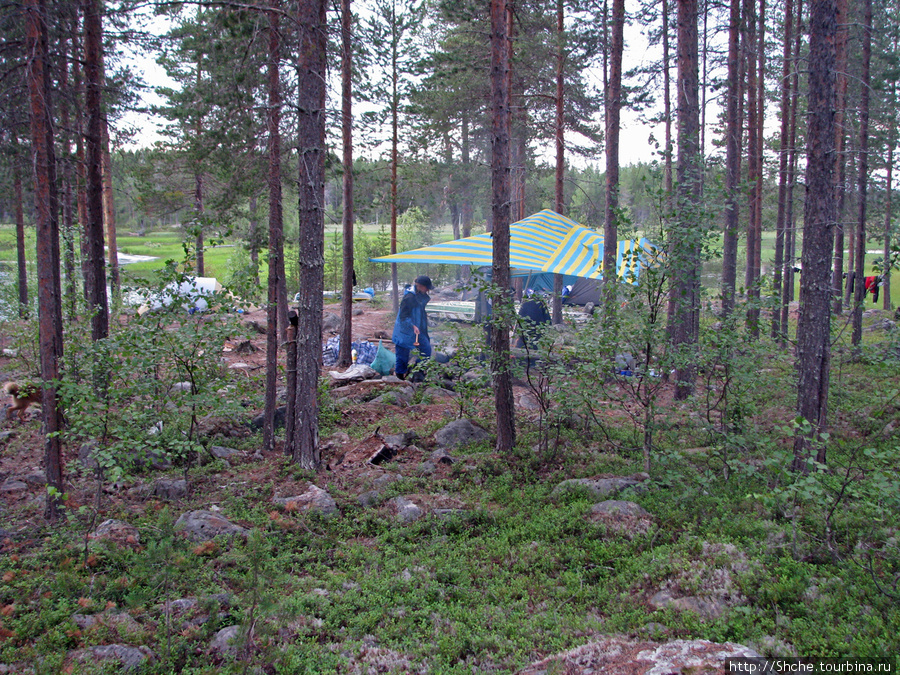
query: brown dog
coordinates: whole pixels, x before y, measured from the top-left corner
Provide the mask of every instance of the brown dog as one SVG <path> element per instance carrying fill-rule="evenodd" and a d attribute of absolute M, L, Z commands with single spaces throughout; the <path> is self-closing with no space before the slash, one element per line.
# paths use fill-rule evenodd
<path fill-rule="evenodd" d="M 7 410 L 7 419 L 11 419 L 14 412 L 17 411 L 20 421 L 24 422 L 27 409 L 33 404 L 41 404 L 42 400 L 42 392 L 40 388 L 33 385 L 20 386 L 17 382 L 6 382 L 2 387 L 10 397 L 11 401 L 11 405 Z"/>

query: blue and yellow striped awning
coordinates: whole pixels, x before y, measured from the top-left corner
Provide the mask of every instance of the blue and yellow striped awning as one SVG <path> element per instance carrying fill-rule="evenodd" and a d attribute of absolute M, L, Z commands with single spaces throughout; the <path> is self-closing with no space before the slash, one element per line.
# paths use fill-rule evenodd
<path fill-rule="evenodd" d="M 520 274 L 547 272 L 601 280 L 603 274 L 603 236 L 551 210 L 545 210 L 510 225 L 510 267 Z M 492 233 L 484 233 L 470 237 L 371 259 L 376 262 L 488 266 L 492 264 Z M 642 268 L 647 266 L 656 248 L 643 237 L 639 241 L 627 240 L 618 242 L 617 274 L 624 281 L 635 283 Z"/>

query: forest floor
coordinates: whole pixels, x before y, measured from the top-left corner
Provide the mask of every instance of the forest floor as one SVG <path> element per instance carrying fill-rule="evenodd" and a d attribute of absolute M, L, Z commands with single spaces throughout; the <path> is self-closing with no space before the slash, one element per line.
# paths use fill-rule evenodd
<path fill-rule="evenodd" d="M 768 342 L 742 343 L 731 362 L 709 365 L 691 402 L 675 402 L 668 383 L 653 384 L 650 418 L 634 379 L 553 373 L 552 383 L 535 388 L 519 375 L 515 389 L 518 443 L 505 457 L 493 449 L 493 399 L 488 382 L 450 393 L 432 378 L 422 384 L 366 382 L 323 388 L 319 471 L 305 471 L 280 452 L 260 452 L 262 436 L 247 425 L 262 409 L 266 336 L 249 331 L 254 352 L 237 352 L 241 339 L 225 341 L 221 392 L 237 387 L 246 401 L 241 416 L 208 414 L 201 418 L 201 444 L 234 452 L 226 459 L 101 475 L 82 467 L 83 443 L 65 443 L 66 518 L 55 526 L 44 521 L 43 448 L 38 409 L 32 408 L 27 422 L 3 421 L 0 436 L 0 673 L 117 672 L 133 657 L 139 672 L 233 673 L 519 672 L 530 664 L 582 645 L 602 645 L 526 672 L 639 672 L 633 654 L 676 644 L 742 645 L 768 657 L 896 657 L 900 652 L 900 393 L 900 339 L 890 330 L 868 333 L 864 358 L 852 358 L 838 341 L 833 364 L 828 468 L 805 477 L 788 473 L 795 392 L 792 356 Z M 175 519 L 198 510 L 211 512 L 250 532 L 249 538 L 188 538 L 172 530 Z M 392 310 L 362 303 L 353 321 L 355 340 L 391 334 Z M 445 447 L 437 432 L 462 415 L 491 435 L 461 447 Z M 459 323 L 440 321 L 430 331 L 441 344 L 477 342 L 481 333 Z M 0 356 L 0 379 L 28 378 L 33 359 Z M 104 539 L 97 526 L 111 518 L 132 529 L 124 539 Z M 23 345 L 21 324 L 0 335 L 3 349 Z M 370 461 L 391 434 L 410 434 L 380 460 Z M 652 432 L 652 470 L 645 472 L 646 419 Z M 134 448 L 155 444 L 150 431 L 137 429 Z M 718 402 L 725 387 L 731 396 L 726 425 Z M 266 323 L 263 311 L 241 316 L 244 325 Z M 611 515 L 600 506 L 611 499 L 621 505 Z M 613 650 L 633 660 L 603 661 Z M 569 348 L 581 350 L 576 326 Z M 888 318 L 870 313 L 867 326 Z M 323 508 L 317 488 L 333 500 Z M 185 491 L 169 491 L 182 479 Z"/>

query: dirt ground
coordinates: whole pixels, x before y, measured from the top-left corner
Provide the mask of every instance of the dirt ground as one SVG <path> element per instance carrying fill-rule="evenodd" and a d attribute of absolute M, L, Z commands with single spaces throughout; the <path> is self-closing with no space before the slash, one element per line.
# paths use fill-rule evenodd
<path fill-rule="evenodd" d="M 41 520 L 39 504 L 44 495 L 43 444 L 40 407 L 34 406 L 28 410 L 27 421 L 0 419 L 0 512 L 9 527 L 33 527 Z M 386 403 L 367 402 L 373 387 L 388 390 L 395 385 L 375 381 L 352 384 L 332 390 L 339 414 L 345 421 L 338 428 L 363 428 L 380 429 L 383 434 L 396 433 L 399 416 L 397 407 Z M 378 469 L 366 463 L 341 463 L 344 457 L 371 441 L 369 437 L 352 441 L 345 432 L 337 432 L 332 436 L 321 440 L 323 471 L 328 471 L 328 482 L 347 488 L 365 483 Z M 242 320 L 252 327 L 250 342 L 254 349 L 248 350 L 238 340 L 226 343 L 222 357 L 227 366 L 239 365 L 262 383 L 266 357 L 266 337 L 263 332 L 266 320 L 265 310 L 255 310 L 245 315 Z M 356 302 L 352 333 L 355 340 L 367 339 L 376 343 L 380 337 L 387 348 L 393 348 L 390 338 L 394 317 L 392 309 L 375 307 L 365 302 Z M 232 477 L 247 480 L 271 481 L 287 490 L 293 481 L 280 475 L 282 445 L 279 440 L 275 453 L 262 459 L 247 457 L 235 464 Z M 456 417 L 456 407 L 450 398 L 427 405 L 420 404 L 403 409 L 404 430 L 432 426 L 435 420 L 450 421 Z M 72 506 L 90 502 L 95 483 L 89 476 L 74 471 L 78 464 L 78 447 L 64 447 L 64 472 Z M 245 446 L 251 432 L 244 423 L 262 410 L 247 409 L 247 418 L 210 431 L 212 444 Z M 0 353 L 0 382 L 31 379 L 21 358 Z M 422 437 L 401 456 L 392 460 L 400 465 L 418 466 L 427 456 L 434 441 Z M 108 497 L 126 508 L 138 508 L 139 502 L 129 498 L 127 486 Z M 6 491 L 2 486 L 8 481 L 28 484 L 28 490 Z M 213 502 L 218 484 L 202 485 Z M 324 312 L 340 315 L 340 305 L 326 305 Z M 8 347 L 10 340 L 0 335 L 0 347 Z M 444 465 L 438 465 L 438 474 L 448 470 Z M 2 391 L 4 414 L 8 401 Z M 323 341 L 337 332 L 325 332 Z M 138 477 L 134 485 L 145 478 Z"/>

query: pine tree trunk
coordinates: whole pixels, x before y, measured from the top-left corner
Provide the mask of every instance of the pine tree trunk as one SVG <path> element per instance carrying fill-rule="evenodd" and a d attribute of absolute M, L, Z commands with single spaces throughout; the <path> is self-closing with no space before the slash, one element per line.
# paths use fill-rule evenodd
<path fill-rule="evenodd" d="M 102 151 L 102 105 L 101 96 L 102 76 L 101 27 L 100 0 L 84 0 L 84 32 L 85 54 L 84 67 L 86 91 L 85 106 L 88 119 L 86 139 L 87 219 L 86 229 L 89 277 L 86 281 L 88 305 L 91 314 L 92 340 L 99 340 L 108 337 L 108 301 L 106 287 L 103 216 Z"/>
<path fill-rule="evenodd" d="M 103 185 L 103 196 L 104 220 L 107 239 L 110 290 L 114 298 L 119 298 L 121 290 L 117 247 L 114 196 L 112 185 L 112 164 L 110 150 L 110 143 L 107 117 L 104 113 L 101 117 L 101 166 Z"/>
<path fill-rule="evenodd" d="M 203 185 L 203 175 L 198 169 L 194 176 L 194 205 L 195 227 L 195 258 L 196 276 L 201 277 L 205 276 L 204 244 L 203 221 L 204 206 Z"/>
<path fill-rule="evenodd" d="M 622 78 L 622 63 L 624 47 L 624 31 L 625 13 L 624 0 L 613 0 L 609 86 L 607 90 L 606 119 L 606 208 L 604 232 L 603 277 L 606 313 L 614 312 L 618 280 L 616 265 L 618 252 L 617 227 L 619 180 L 619 137 Z"/>
<path fill-rule="evenodd" d="M 800 310 L 797 333 L 798 415 L 811 426 L 797 431 L 794 442 L 793 470 L 809 471 L 809 460 L 812 450 L 818 447 L 818 457 L 825 460 L 821 437 L 826 428 L 829 378 L 830 371 L 831 261 L 835 217 L 834 152 L 835 148 L 836 56 L 837 9 L 835 0 L 811 0 L 809 27 L 810 36 L 806 189 L 800 293 Z"/>
<path fill-rule="evenodd" d="M 354 228 L 353 163 L 352 128 L 352 23 L 351 0 L 341 0 L 342 76 L 342 108 L 341 123 L 342 127 L 343 177 L 343 240 L 342 321 L 339 365 L 348 366 L 351 362 L 352 321 L 352 301 L 354 281 L 354 248 L 353 244 Z"/>
<path fill-rule="evenodd" d="M 760 268 L 756 255 L 757 224 L 759 220 L 757 211 L 758 203 L 756 198 L 761 172 L 761 159 L 758 153 L 759 148 L 758 137 L 761 130 L 761 124 L 759 119 L 757 55 L 756 8 L 754 0 L 745 0 L 743 9 L 745 30 L 747 36 L 745 44 L 745 58 L 747 65 L 747 121 L 748 139 L 747 158 L 748 170 L 747 179 L 750 189 L 748 193 L 748 220 L 746 232 L 746 249 L 745 286 L 749 303 L 747 313 L 748 330 L 752 337 L 758 337 L 759 333 L 758 317 L 759 285 Z"/>
<path fill-rule="evenodd" d="M 282 100 L 281 96 L 279 64 L 281 56 L 280 31 L 280 0 L 270 0 L 268 16 L 269 22 L 269 35 L 267 73 L 268 105 L 267 111 L 269 219 L 268 230 L 269 247 L 268 256 L 266 368 L 266 384 L 263 432 L 263 448 L 270 452 L 275 450 L 275 413 L 277 406 L 277 380 L 280 332 L 278 323 L 279 305 L 279 280 L 283 275 L 284 263 L 281 167 L 281 149 L 280 126 Z"/>
<path fill-rule="evenodd" d="M 725 315 L 730 315 L 735 305 L 739 215 L 740 157 L 740 146 L 741 132 L 738 114 L 739 100 L 741 94 L 739 70 L 739 44 L 741 13 L 740 0 L 731 0 L 730 8 L 728 55 L 728 83 L 726 107 L 726 177 L 726 199 L 723 248 L 722 294 L 722 308 Z"/>
<path fill-rule="evenodd" d="M 48 488 L 45 515 L 52 523 L 58 519 L 62 507 L 63 485 L 61 443 L 59 433 L 62 427 L 62 416 L 57 404 L 55 385 L 59 375 L 59 361 L 62 357 L 62 325 L 59 268 L 59 252 L 58 203 L 52 119 L 47 18 L 47 9 L 43 0 L 27 0 L 25 6 L 27 69 L 26 75 L 30 101 L 30 119 L 33 163 L 37 253 L 40 366 L 43 389 L 42 394 L 44 465 Z"/>
<path fill-rule="evenodd" d="M 320 370 L 324 273 L 324 181 L 326 105 L 326 83 L 327 5 L 325 0 L 304 0 L 298 5 L 297 18 L 299 30 L 298 85 L 299 247 L 300 290 L 297 337 L 297 374 L 293 448 L 293 459 L 306 469 L 316 470 L 320 463 L 318 417 L 318 383 Z"/>
<path fill-rule="evenodd" d="M 847 71 L 848 63 L 848 46 L 849 30 L 847 26 L 848 10 L 848 0 L 837 0 L 836 73 L 835 149 L 836 203 L 836 221 L 835 225 L 832 282 L 834 293 L 833 311 L 839 315 L 843 309 L 842 293 L 844 286 L 844 264 L 843 257 L 845 245 L 844 218 L 846 188 L 845 183 L 846 166 L 844 119 L 845 118 L 848 83 Z M 847 296 L 849 300 L 851 274 L 847 274 Z M 848 260 L 848 264 L 852 267 L 852 260 Z"/>
<path fill-rule="evenodd" d="M 14 202 L 16 234 L 17 269 L 19 317 L 24 319 L 29 317 L 28 281 L 25 240 L 25 227 L 23 197 L 22 175 L 20 149 L 17 137 L 14 132 L 12 136 L 13 150 L 12 164 L 14 191 Z"/>
<path fill-rule="evenodd" d="M 793 301 L 795 293 L 795 279 L 794 268 L 796 257 L 796 228 L 794 206 L 794 188 L 796 180 L 797 154 L 796 141 L 798 103 L 799 99 L 799 59 L 803 32 L 802 28 L 803 0 L 797 0 L 797 28 L 794 32 L 794 46 L 792 59 L 790 120 L 789 141 L 788 180 L 785 217 L 786 227 L 785 255 L 786 273 L 783 282 L 783 289 L 781 319 L 782 331 L 786 341 L 788 334 L 790 305 Z"/>
<path fill-rule="evenodd" d="M 564 178 L 565 168 L 565 147 L 564 143 L 565 131 L 564 102 L 564 69 L 566 56 L 565 47 L 564 0 L 557 0 L 556 8 L 557 12 L 557 24 L 556 28 L 557 46 L 555 139 L 556 143 L 555 188 L 555 209 L 558 214 L 565 215 Z M 553 274 L 553 294 L 551 306 L 551 319 L 553 324 L 561 324 L 563 320 L 562 307 L 562 293 L 564 285 L 564 277 L 560 274 Z"/>
<path fill-rule="evenodd" d="M 72 41 L 72 52 L 69 51 L 68 40 L 62 40 L 64 57 L 59 68 L 59 88 L 61 95 L 67 101 L 60 106 L 60 115 L 62 128 L 61 139 L 61 148 L 62 226 L 61 231 L 64 248 L 63 260 L 65 275 L 65 287 L 64 302 L 67 318 L 74 321 L 77 305 L 77 295 L 74 244 L 75 230 L 73 207 L 75 194 L 75 174 L 73 167 L 71 141 L 71 126 L 70 109 L 75 98 L 69 84 L 69 69 L 75 55 L 74 51 L 76 43 L 73 36 Z"/>
<path fill-rule="evenodd" d="M 775 308 L 772 315 L 771 337 L 780 343 L 784 342 L 784 330 L 781 324 L 782 283 L 784 268 L 784 253 L 788 172 L 788 144 L 790 129 L 790 68 L 793 26 L 793 0 L 785 0 L 785 16 L 780 111 L 781 120 L 779 162 L 779 180 L 773 284 L 773 304 Z"/>
<path fill-rule="evenodd" d="M 678 112 L 677 196 L 674 246 L 670 254 L 673 259 L 673 282 L 674 326 L 670 331 L 674 349 L 681 354 L 682 359 L 676 369 L 676 399 L 683 400 L 693 393 L 696 370 L 696 355 L 700 281 L 700 238 L 698 230 L 700 189 L 699 113 L 698 36 L 698 0 L 677 0 Z"/>
<path fill-rule="evenodd" d="M 862 336 L 862 311 L 866 294 L 865 281 L 866 224 L 868 173 L 868 143 L 869 109 L 871 78 L 870 72 L 872 33 L 872 0 L 864 0 L 864 18 L 862 46 L 862 76 L 859 112 L 859 137 L 858 212 L 857 227 L 855 241 L 855 268 L 857 275 L 854 298 L 853 315 L 852 344 L 858 351 Z"/>
<path fill-rule="evenodd" d="M 507 315 L 511 313 L 509 292 L 510 284 L 509 249 L 510 239 L 510 181 L 509 138 L 510 120 L 509 59 L 510 23 L 506 0 L 490 0 L 491 26 L 491 74 L 492 120 L 491 138 L 492 146 L 492 211 L 493 283 L 499 290 L 494 299 L 494 324 L 491 331 L 492 361 L 492 380 L 495 398 L 495 410 L 497 422 L 497 452 L 508 454 L 515 444 L 515 423 L 509 353 L 510 349 Z"/>
<path fill-rule="evenodd" d="M 892 137 L 889 141 L 888 156 L 886 170 L 885 203 L 884 238 L 883 259 L 884 263 L 883 272 L 883 309 L 889 312 L 892 308 L 890 287 L 892 269 L 888 263 L 891 255 L 891 242 L 892 180 L 894 149 L 894 141 Z"/>

